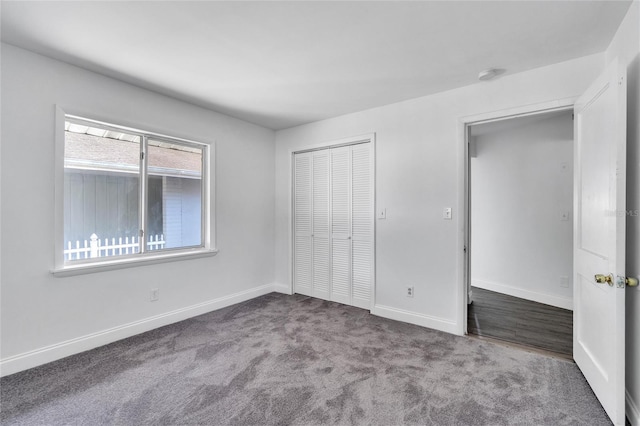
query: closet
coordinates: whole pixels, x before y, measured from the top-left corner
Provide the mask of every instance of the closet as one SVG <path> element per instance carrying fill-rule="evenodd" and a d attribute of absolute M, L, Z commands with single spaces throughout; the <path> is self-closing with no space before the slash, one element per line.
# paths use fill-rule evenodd
<path fill-rule="evenodd" d="M 373 155 L 371 142 L 298 153 L 294 154 L 293 189 L 294 255 L 294 292 L 367 309 L 371 309 L 374 271 L 374 252 Z"/>

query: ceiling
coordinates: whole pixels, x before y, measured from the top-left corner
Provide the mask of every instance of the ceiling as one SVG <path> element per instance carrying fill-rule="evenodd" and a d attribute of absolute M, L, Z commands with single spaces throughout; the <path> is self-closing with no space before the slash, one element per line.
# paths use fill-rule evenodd
<path fill-rule="evenodd" d="M 505 68 L 508 75 L 606 50 L 631 1 L 441 1 L 268 2 L 168 1 L 113 2 L 1 1 L 1 35 L 2 41 L 276 130 L 396 102 L 476 83 L 478 72 L 489 67 Z"/>

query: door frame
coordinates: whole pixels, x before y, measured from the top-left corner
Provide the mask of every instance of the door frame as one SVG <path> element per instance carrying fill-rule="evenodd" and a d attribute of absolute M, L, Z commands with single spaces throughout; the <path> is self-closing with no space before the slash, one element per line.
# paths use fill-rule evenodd
<path fill-rule="evenodd" d="M 458 252 L 456 261 L 458 274 L 457 297 L 457 310 L 456 321 L 458 325 L 456 334 L 467 335 L 468 299 L 471 279 L 470 272 L 471 240 L 470 189 L 469 134 L 469 128 L 474 125 L 506 120 L 557 111 L 573 110 L 574 105 L 579 96 L 575 96 L 541 103 L 533 104 L 473 115 L 461 117 L 458 123 L 458 202 L 460 214 L 458 216 Z"/>
<path fill-rule="evenodd" d="M 376 211 L 377 207 L 376 200 L 376 134 L 374 133 L 365 134 L 349 137 L 305 145 L 295 148 L 289 150 L 289 211 L 288 215 L 289 223 L 288 229 L 289 235 L 288 240 L 288 256 L 289 266 L 288 271 L 289 275 L 288 284 L 288 294 L 294 294 L 294 239 L 295 235 L 294 228 L 294 176 L 295 170 L 294 168 L 295 154 L 320 150 L 324 149 L 355 145 L 365 143 L 371 143 L 372 181 L 372 186 L 371 191 L 373 202 L 372 220 L 373 224 L 372 230 L 373 248 L 372 284 L 369 311 L 371 312 L 375 306 L 376 284 L 376 234 L 377 230 L 376 223 Z"/>

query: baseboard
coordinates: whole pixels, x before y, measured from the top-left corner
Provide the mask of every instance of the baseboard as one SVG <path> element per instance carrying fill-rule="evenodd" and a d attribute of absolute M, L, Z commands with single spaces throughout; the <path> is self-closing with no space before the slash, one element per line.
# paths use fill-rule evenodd
<path fill-rule="evenodd" d="M 634 401 L 629 392 L 627 388 L 625 392 L 626 396 L 626 406 L 625 413 L 626 411 L 626 416 L 632 426 L 640 426 L 640 410 L 638 404 Z"/>
<path fill-rule="evenodd" d="M 453 334 L 459 334 L 458 325 L 456 322 L 447 319 L 430 316 L 418 313 L 376 304 L 371 311 L 372 314 L 382 317 L 434 329 Z"/>
<path fill-rule="evenodd" d="M 258 297 L 265 294 L 280 290 L 280 286 L 269 284 L 219 298 L 200 303 L 105 330 L 62 342 L 13 356 L 0 360 L 0 377 L 15 373 L 114 342 L 129 337 L 167 325 Z"/>
<path fill-rule="evenodd" d="M 570 298 L 545 294 L 522 289 L 498 283 L 481 280 L 472 279 L 471 285 L 483 289 L 501 293 L 520 298 L 557 307 L 569 310 L 573 310 L 573 300 Z"/>
<path fill-rule="evenodd" d="M 290 286 L 288 285 L 283 284 L 279 283 L 274 283 L 273 286 L 273 291 L 284 294 L 290 295 L 294 294 L 293 293 Z"/>

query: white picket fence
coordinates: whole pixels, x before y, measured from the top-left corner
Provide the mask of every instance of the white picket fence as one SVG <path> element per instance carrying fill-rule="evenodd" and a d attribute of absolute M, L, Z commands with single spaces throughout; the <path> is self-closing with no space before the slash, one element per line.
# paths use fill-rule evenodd
<path fill-rule="evenodd" d="M 139 237 L 128 237 L 108 238 L 100 239 L 95 233 L 91 235 L 89 240 L 84 240 L 82 245 L 80 241 L 71 242 L 69 240 L 64 251 L 64 260 L 73 260 L 114 256 L 139 253 Z M 154 250 L 163 249 L 165 245 L 164 234 L 149 236 L 149 240 L 147 243 L 147 250 L 151 251 Z"/>

